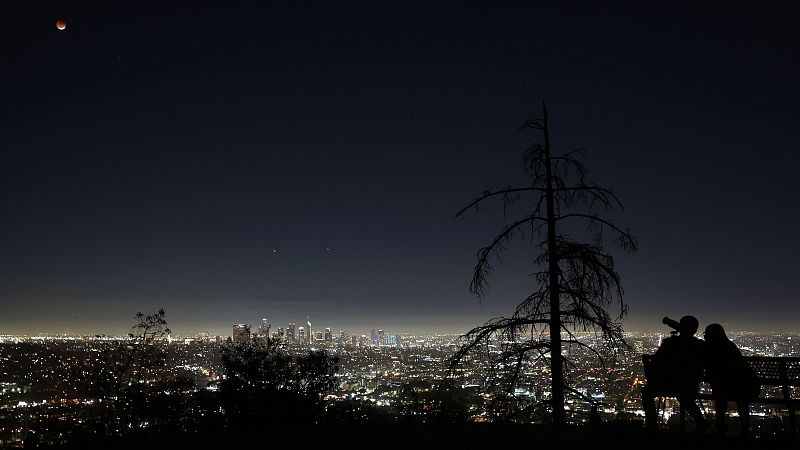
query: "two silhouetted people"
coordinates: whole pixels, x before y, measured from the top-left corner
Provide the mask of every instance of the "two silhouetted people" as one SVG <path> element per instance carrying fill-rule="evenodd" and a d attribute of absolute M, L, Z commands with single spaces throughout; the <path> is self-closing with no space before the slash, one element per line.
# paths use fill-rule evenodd
<path fill-rule="evenodd" d="M 651 429 L 656 427 L 657 416 L 654 398 L 661 396 L 676 396 L 683 410 L 695 420 L 697 433 L 703 433 L 710 427 L 696 402 L 697 393 L 704 374 L 711 387 L 716 411 L 716 431 L 723 434 L 727 429 L 725 418 L 728 402 L 736 402 L 741 421 L 741 433 L 746 434 L 749 429 L 749 413 L 748 404 L 759 395 L 760 384 L 755 374 L 734 343 L 728 339 L 722 326 L 718 324 L 711 324 L 704 330 L 705 342 L 694 336 L 699 326 L 698 320 L 692 316 L 684 316 L 677 325 L 665 318 L 665 322 L 677 328 L 678 334 L 663 340 L 661 345 L 645 370 L 647 384 L 642 390 L 642 401 L 646 418 L 646 426 Z"/>

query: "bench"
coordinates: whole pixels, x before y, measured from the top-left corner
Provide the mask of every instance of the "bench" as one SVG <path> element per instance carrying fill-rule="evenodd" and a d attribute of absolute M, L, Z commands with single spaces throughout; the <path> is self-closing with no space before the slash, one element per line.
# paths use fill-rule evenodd
<path fill-rule="evenodd" d="M 764 387 L 775 387 L 780 388 L 781 396 L 760 396 L 749 403 L 785 405 L 788 409 L 789 435 L 791 439 L 795 439 L 797 430 L 796 421 L 796 413 L 800 406 L 800 398 L 792 397 L 792 388 L 800 386 L 800 357 L 780 357 L 750 356 L 744 358 L 756 374 L 762 386 L 762 393 Z M 646 373 L 653 360 L 653 355 L 644 354 L 642 358 Z M 701 400 L 713 400 L 712 395 L 698 393 L 697 398 Z M 682 429 L 685 418 L 684 411 L 681 409 L 681 423 Z M 674 396 L 668 393 L 660 393 L 665 397 Z"/>

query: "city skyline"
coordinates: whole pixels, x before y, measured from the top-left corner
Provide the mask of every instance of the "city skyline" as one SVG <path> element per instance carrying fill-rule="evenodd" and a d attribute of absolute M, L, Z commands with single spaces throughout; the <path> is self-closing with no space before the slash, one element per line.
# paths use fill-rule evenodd
<path fill-rule="evenodd" d="M 85 370 L 98 363 L 107 369 L 102 349 L 115 348 L 116 340 L 88 338 L 73 339 L 0 339 L 0 357 L 4 362 L 5 377 L 0 382 L 0 404 L 4 411 L 1 419 L 6 432 L 1 439 L 21 445 L 27 437 L 25 429 L 35 430 L 46 441 L 57 441 L 67 436 L 80 436 L 98 401 L 87 396 L 86 385 L 93 382 L 94 378 L 73 376 L 77 369 Z M 353 341 L 328 340 L 317 345 L 290 345 L 283 347 L 285 355 L 298 356 L 313 348 L 323 349 L 338 358 L 337 381 L 325 399 L 325 404 L 332 408 L 355 401 L 378 408 L 369 411 L 412 420 L 410 416 L 428 416 L 431 398 L 423 394 L 436 390 L 453 349 L 452 337 L 418 336 L 381 345 L 366 339 Z M 652 354 L 662 341 L 659 335 L 631 336 L 630 345 L 636 351 L 621 353 L 612 368 L 600 362 L 591 350 L 580 348 L 569 355 L 576 365 L 571 380 L 575 395 L 569 397 L 570 424 L 586 424 L 593 405 L 605 421 L 639 421 L 644 413 L 639 392 L 644 380 L 641 353 Z M 228 345 L 226 340 L 212 339 L 173 339 L 159 346 L 167 363 L 157 369 L 160 374 L 192 381 L 195 395 L 214 396 L 224 393 L 225 358 L 219 356 L 237 347 Z M 779 358 L 797 356 L 800 333 L 786 335 L 768 334 L 731 336 L 747 356 L 758 355 Z M 759 439 L 780 439 L 786 432 L 780 418 L 786 417 L 779 404 L 758 404 L 751 405 L 753 420 L 753 435 Z M 549 372 L 547 363 L 539 360 L 527 364 L 524 380 L 514 392 L 520 401 L 547 399 Z M 492 374 L 483 358 L 473 358 L 462 366 L 461 378 L 463 393 L 476 400 L 492 393 L 484 381 Z M 663 407 L 664 426 L 678 426 L 669 417 L 678 415 L 675 400 L 667 399 Z M 486 421 L 491 404 L 475 401 L 476 409 L 470 410 L 471 417 L 477 422 Z M 264 347 L 256 336 L 251 345 L 243 342 L 242 348 L 256 350 Z M 7 427 L 21 417 L 25 418 L 22 427 Z M 203 427 L 219 427 L 219 416 Z M 585 342 L 600 345 L 601 341 L 586 336 Z M 371 427 L 360 422 L 358 431 L 362 433 Z M 257 427 L 262 445 L 264 426 Z M 280 405 L 280 412 L 292 404 L 288 402 Z M 69 428 L 55 427 L 54 423 L 67 424 Z M 420 402 L 426 407 L 409 409 Z M 418 402 L 408 401 L 416 393 Z M 276 431 L 271 430 L 267 437 L 272 438 Z M 613 441 L 619 444 L 619 435 Z"/>
<path fill-rule="evenodd" d="M 800 3 L 594 2 L 294 2 L 175 0 L 163 2 L 5 1 L 0 26 L 0 448 L 171 448 L 403 449 L 576 448 L 779 448 L 798 441 L 800 394 L 800 303 L 797 291 L 800 209 L 798 126 L 800 122 Z"/>
<path fill-rule="evenodd" d="M 344 319 L 327 320 L 321 316 L 319 326 L 323 330 L 329 327 L 335 335 L 342 331 L 352 335 L 369 336 L 370 332 L 380 329 L 395 335 L 462 335 L 475 326 L 470 317 L 465 319 L 462 328 L 456 325 L 446 326 L 430 325 L 426 326 L 389 318 L 379 318 L 367 323 Z M 232 335 L 230 327 L 240 324 L 249 325 L 255 333 L 265 316 L 257 313 L 247 316 L 236 316 L 229 322 L 216 322 L 205 325 L 199 324 L 191 320 L 177 318 L 167 311 L 167 320 L 174 336 L 188 337 L 203 335 L 228 337 Z M 96 327 L 74 328 L 56 328 L 35 330 L 6 328 L 0 331 L 0 335 L 39 336 L 54 336 L 58 335 L 77 336 L 93 335 L 124 336 L 130 331 L 134 314 L 124 320 L 118 320 L 116 326 L 99 320 Z M 698 317 L 703 328 L 710 323 L 719 323 L 732 333 L 793 333 L 800 332 L 800 328 L 793 322 L 788 322 L 783 328 L 772 323 L 757 324 L 752 321 L 732 322 L 719 315 L 715 317 Z M 623 322 L 626 333 L 669 334 L 670 330 L 660 322 L 664 316 L 659 316 L 645 322 L 640 321 L 633 324 L 628 320 Z M 305 318 L 313 316 L 298 314 L 297 318 L 279 316 L 268 320 L 273 332 L 279 327 L 287 329 L 290 324 L 306 329 Z M 681 316 L 677 313 L 666 315 L 677 319 Z"/>

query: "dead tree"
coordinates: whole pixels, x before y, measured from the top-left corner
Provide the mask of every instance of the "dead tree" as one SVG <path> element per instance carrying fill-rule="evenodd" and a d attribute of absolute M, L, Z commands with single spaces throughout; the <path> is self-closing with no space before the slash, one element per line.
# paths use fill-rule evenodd
<path fill-rule="evenodd" d="M 511 317 L 495 318 L 467 333 L 463 345 L 451 361 L 451 374 L 468 354 L 480 351 L 491 343 L 496 355 L 494 368 L 500 368 L 502 373 L 494 378 L 500 386 L 500 398 L 513 398 L 516 384 L 525 365 L 549 359 L 551 372 L 551 397 L 549 401 L 534 403 L 530 407 L 543 403 L 551 407 L 553 424 L 565 423 L 564 392 L 574 391 L 565 384 L 564 368 L 570 361 L 565 359 L 564 350 L 572 345 L 584 347 L 602 358 L 597 349 L 576 338 L 575 332 L 592 331 L 601 336 L 603 343 L 613 348 L 626 347 L 620 322 L 627 312 L 620 277 L 615 270 L 613 256 L 604 249 L 607 242 L 629 251 L 635 251 L 638 243 L 628 230 L 621 228 L 598 213 L 623 207 L 612 191 L 586 180 L 587 170 L 578 158 L 584 151 L 578 150 L 555 156 L 551 152 L 547 110 L 543 102 L 543 119 L 526 121 L 520 128 L 543 132 L 543 142 L 530 146 L 524 154 L 523 170 L 530 183 L 523 186 L 486 190 L 457 213 L 457 218 L 489 200 L 502 200 L 505 212 L 524 209 L 524 214 L 504 227 L 489 244 L 477 252 L 477 260 L 469 292 L 478 297 L 484 297 L 488 287 L 488 278 L 495 261 L 502 261 L 500 256 L 514 238 L 527 236 L 538 253 L 533 260 L 536 271 L 532 274 L 536 283 L 535 290 L 519 304 Z M 577 227 L 585 229 L 587 237 L 582 241 L 568 233 Z M 612 315 L 608 309 L 615 305 L 619 309 Z"/>

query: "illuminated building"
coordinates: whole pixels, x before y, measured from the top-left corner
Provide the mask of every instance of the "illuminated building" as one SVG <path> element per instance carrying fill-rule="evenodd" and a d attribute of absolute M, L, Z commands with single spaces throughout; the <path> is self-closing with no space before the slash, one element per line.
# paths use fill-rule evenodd
<path fill-rule="evenodd" d="M 267 318 L 263 318 L 262 321 L 261 325 L 259 327 L 258 334 L 261 336 L 268 336 L 269 334 L 270 326 L 268 322 Z"/>
<path fill-rule="evenodd" d="M 233 327 L 233 332 L 232 336 L 234 344 L 244 343 L 249 341 L 250 337 L 250 327 L 245 324 L 234 324 Z"/>

